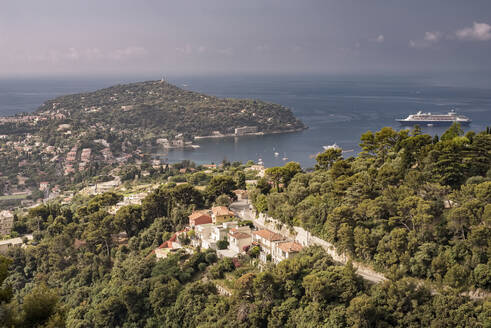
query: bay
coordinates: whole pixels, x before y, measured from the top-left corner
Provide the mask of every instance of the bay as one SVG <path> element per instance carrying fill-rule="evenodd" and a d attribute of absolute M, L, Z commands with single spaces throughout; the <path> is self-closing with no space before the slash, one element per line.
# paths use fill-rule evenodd
<path fill-rule="evenodd" d="M 249 137 L 200 140 L 197 144 L 201 147 L 196 150 L 160 150 L 157 155 L 171 163 L 183 160 L 191 160 L 199 164 L 208 163 L 218 163 L 224 160 L 233 161 L 262 160 L 266 166 L 282 165 L 289 161 L 297 161 L 304 167 L 312 167 L 315 163 L 315 154 L 322 151 L 322 146 L 336 143 L 345 150 L 344 157 L 352 156 L 359 152 L 359 136 L 368 130 L 376 131 L 385 126 L 401 129 L 395 119 L 404 117 L 419 110 L 443 114 L 452 108 L 474 120 L 466 130 L 481 131 L 491 124 L 491 83 L 477 83 L 475 79 L 460 81 L 456 78 L 449 78 L 429 76 L 265 76 L 205 76 L 167 77 L 169 82 L 183 88 L 221 97 L 252 98 L 281 104 L 290 108 L 309 128 L 301 132 Z M 148 77 L 105 77 L 101 78 L 72 78 L 0 80 L 0 115 L 12 115 L 22 112 L 31 112 L 46 100 L 60 95 L 94 90 L 116 84 L 149 79 Z M 434 135 L 444 133 L 445 127 L 422 127 L 424 132 Z"/>

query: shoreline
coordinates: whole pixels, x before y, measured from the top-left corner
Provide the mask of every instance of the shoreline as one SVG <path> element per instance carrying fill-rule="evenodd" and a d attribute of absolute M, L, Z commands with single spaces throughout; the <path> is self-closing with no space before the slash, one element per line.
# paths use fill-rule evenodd
<path fill-rule="evenodd" d="M 305 128 L 301 128 L 286 130 L 279 130 L 264 132 L 263 131 L 259 132 L 240 134 L 238 135 L 234 133 L 228 134 L 224 134 L 205 136 L 196 136 L 192 139 L 197 140 L 209 139 L 228 138 L 234 137 L 255 136 L 261 136 L 274 134 L 291 133 L 304 131 L 305 130 L 309 128 L 307 127 L 303 127 Z"/>

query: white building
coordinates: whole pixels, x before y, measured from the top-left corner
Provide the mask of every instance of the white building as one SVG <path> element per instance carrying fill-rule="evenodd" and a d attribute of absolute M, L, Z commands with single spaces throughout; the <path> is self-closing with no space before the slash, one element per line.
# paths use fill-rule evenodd
<path fill-rule="evenodd" d="M 13 227 L 13 223 L 14 215 L 9 211 L 5 210 L 0 212 L 0 236 L 3 235 L 8 235 L 10 234 Z"/>
<path fill-rule="evenodd" d="M 237 253 L 244 253 L 244 247 L 252 245 L 252 237 L 250 229 L 247 225 L 244 227 L 234 228 L 230 229 L 229 234 L 228 232 L 229 249 Z"/>
<path fill-rule="evenodd" d="M 6 253 L 10 248 L 15 247 L 19 247 L 24 245 L 23 240 L 23 238 L 27 238 L 27 240 L 33 240 L 33 236 L 31 235 L 24 235 L 26 236 L 4 240 L 0 240 L 0 253 Z"/>
<path fill-rule="evenodd" d="M 272 231 L 264 229 L 265 230 L 259 230 L 252 233 L 253 242 L 258 244 L 261 248 L 260 259 L 261 261 L 266 262 L 269 254 L 273 258 L 273 248 L 275 247 L 275 243 L 279 241 L 284 241 L 285 237 L 280 234 L 272 232 Z"/>
<path fill-rule="evenodd" d="M 297 254 L 303 249 L 302 245 L 296 242 L 292 241 L 289 241 L 285 242 L 276 242 L 272 250 L 273 250 L 272 255 L 272 260 L 274 263 L 278 263 L 282 261 L 283 260 L 291 258 Z"/>

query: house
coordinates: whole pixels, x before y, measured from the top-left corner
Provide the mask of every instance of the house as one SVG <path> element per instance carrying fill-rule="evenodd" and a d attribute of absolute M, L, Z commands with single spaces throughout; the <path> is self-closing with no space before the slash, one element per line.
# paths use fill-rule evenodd
<path fill-rule="evenodd" d="M 212 217 L 213 223 L 217 224 L 220 223 L 228 221 L 233 220 L 235 216 L 236 215 L 225 206 L 215 206 L 217 207 L 212 207 L 211 212 L 212 210 Z"/>
<path fill-rule="evenodd" d="M 215 241 L 211 239 L 211 234 L 214 227 L 215 226 L 211 223 L 206 223 L 208 224 L 203 224 L 195 226 L 195 239 L 192 240 L 192 245 L 196 247 L 200 247 L 205 249 L 212 248 L 216 248 L 216 246 Z"/>
<path fill-rule="evenodd" d="M 151 252 L 154 253 L 158 259 L 167 257 L 169 253 L 169 252 L 178 250 L 184 247 L 181 244 L 178 239 L 178 236 L 183 233 L 187 233 L 188 229 L 184 229 L 173 234 L 173 236 L 168 240 L 164 242 L 156 249 Z"/>
<path fill-rule="evenodd" d="M 5 211 L 0 211 L 0 235 L 9 235 L 11 232 L 13 225 L 13 221 L 14 217 L 12 213 L 10 211 L 4 210 Z"/>
<path fill-rule="evenodd" d="M 234 251 L 237 253 L 243 253 L 246 246 L 250 246 L 252 242 L 252 237 L 250 233 L 250 227 L 246 227 L 249 228 L 249 233 L 245 231 L 237 230 L 239 229 L 231 229 L 228 234 L 229 248 L 229 249 Z"/>
<path fill-rule="evenodd" d="M 269 230 L 264 229 L 252 232 L 253 242 L 261 247 L 260 260 L 264 262 L 268 261 L 268 257 L 272 258 L 273 248 L 275 247 L 275 243 L 279 241 L 283 241 L 286 239 L 281 234 L 275 233 Z"/>
<path fill-rule="evenodd" d="M 212 223 L 208 223 L 195 226 L 195 237 L 192 241 L 192 245 L 195 247 L 200 247 L 206 249 L 210 248 L 214 249 L 218 248 L 217 247 L 216 243 L 221 240 L 226 240 L 228 236 L 228 233 L 231 229 L 239 227 L 237 222 L 230 221 L 217 225 Z"/>
<path fill-rule="evenodd" d="M 18 237 L 5 240 L 0 240 L 0 253 L 6 253 L 10 248 L 15 247 L 19 247 L 24 245 L 24 241 L 22 240 L 25 238 L 28 240 L 33 240 L 33 236 L 31 235 L 26 235 L 22 237 Z"/>
<path fill-rule="evenodd" d="M 221 240 L 227 240 L 229 230 L 238 226 L 238 222 L 232 222 L 228 221 L 230 222 L 223 222 L 222 224 L 218 225 L 214 225 L 214 227 L 211 233 L 211 238 L 215 243 Z"/>
<path fill-rule="evenodd" d="M 288 241 L 286 242 L 276 242 L 273 248 L 272 257 L 272 259 L 274 263 L 278 263 L 282 261 L 283 260 L 291 258 L 297 254 L 302 250 L 303 246 L 300 244 L 294 241 Z"/>
<path fill-rule="evenodd" d="M 49 182 L 40 182 L 39 186 L 39 190 L 42 191 L 46 191 L 44 190 L 48 189 L 49 185 Z"/>
<path fill-rule="evenodd" d="M 212 218 L 209 214 L 209 210 L 203 210 L 201 211 L 195 211 L 190 215 L 188 216 L 189 220 L 189 224 L 192 228 L 198 225 L 212 223 Z"/>

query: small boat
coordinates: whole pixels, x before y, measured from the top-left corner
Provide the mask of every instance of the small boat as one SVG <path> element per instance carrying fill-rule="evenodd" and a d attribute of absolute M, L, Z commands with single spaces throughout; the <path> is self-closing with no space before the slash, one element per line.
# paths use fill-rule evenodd
<path fill-rule="evenodd" d="M 276 151 L 274 154 L 275 157 L 278 157 L 279 155 L 278 151 L 277 153 Z"/>
<path fill-rule="evenodd" d="M 287 157 L 283 157 L 282 160 L 285 161 L 289 159 Z"/>
<path fill-rule="evenodd" d="M 429 127 L 433 127 L 434 125 L 435 124 L 430 123 L 426 125 Z"/>

